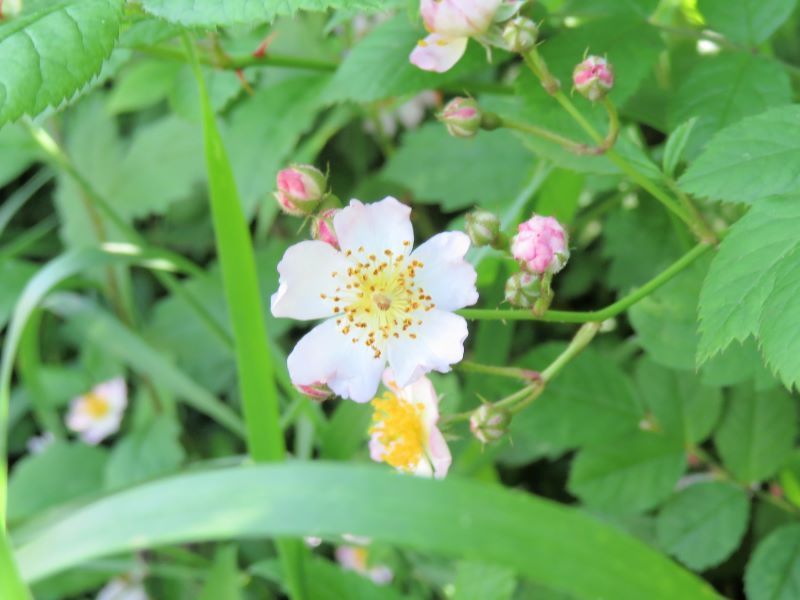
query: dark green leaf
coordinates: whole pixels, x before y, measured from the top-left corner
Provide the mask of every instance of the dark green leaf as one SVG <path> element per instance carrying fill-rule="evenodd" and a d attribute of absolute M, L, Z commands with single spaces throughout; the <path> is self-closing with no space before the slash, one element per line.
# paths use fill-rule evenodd
<path fill-rule="evenodd" d="M 747 566 L 745 577 L 745 584 L 748 600 L 793 600 L 800 597 L 800 523 L 782 526 L 760 543 Z"/>

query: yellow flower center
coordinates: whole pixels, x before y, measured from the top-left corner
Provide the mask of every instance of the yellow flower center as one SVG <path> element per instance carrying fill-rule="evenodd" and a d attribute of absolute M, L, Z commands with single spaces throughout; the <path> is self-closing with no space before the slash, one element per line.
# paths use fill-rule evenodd
<path fill-rule="evenodd" d="M 422 324 L 419 313 L 432 310 L 435 306 L 430 295 L 415 282 L 416 272 L 424 266 L 422 262 L 402 254 L 397 255 L 387 248 L 380 257 L 374 254 L 368 254 L 361 246 L 357 251 L 346 250 L 345 256 L 350 261 L 346 273 L 334 272 L 330 274 L 339 284 L 333 295 L 319 294 L 322 299 L 330 302 L 332 313 L 342 315 L 335 321 L 343 335 L 351 336 L 352 343 L 363 343 L 373 351 L 375 358 L 380 358 L 385 348 L 385 343 L 391 338 L 399 339 L 403 337 L 416 338 L 415 328 Z M 404 246 L 410 246 L 410 241 L 405 241 Z"/>
<path fill-rule="evenodd" d="M 376 398 L 371 402 L 375 410 L 373 417 L 373 425 L 369 431 L 370 435 L 375 435 L 384 448 L 382 460 L 388 464 L 400 470 L 409 471 L 413 470 L 425 453 L 425 443 L 426 433 L 423 421 L 424 406 L 420 403 L 412 403 L 402 399 L 390 392 L 385 392 L 382 397 Z"/>
<path fill-rule="evenodd" d="M 109 404 L 105 398 L 92 392 L 86 393 L 83 398 L 83 404 L 86 411 L 90 416 L 96 419 L 99 419 L 103 417 L 108 413 L 110 408 Z"/>

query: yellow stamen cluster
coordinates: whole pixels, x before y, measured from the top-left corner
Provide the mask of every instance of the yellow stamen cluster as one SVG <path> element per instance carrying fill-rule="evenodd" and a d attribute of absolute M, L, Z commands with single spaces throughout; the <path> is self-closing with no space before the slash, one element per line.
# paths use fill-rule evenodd
<path fill-rule="evenodd" d="M 375 410 L 373 417 L 373 425 L 369 431 L 370 435 L 375 435 L 384 448 L 382 460 L 395 468 L 406 471 L 412 471 L 424 456 L 426 433 L 423 421 L 424 406 L 420 403 L 412 403 L 398 397 L 390 392 L 385 392 L 382 397 L 373 399 L 372 404 Z"/>
<path fill-rule="evenodd" d="M 101 396 L 93 392 L 89 392 L 83 396 L 83 404 L 84 408 L 89 415 L 95 419 L 99 419 L 105 416 L 109 412 L 110 408 L 108 401 Z"/>
<path fill-rule="evenodd" d="M 373 351 L 375 358 L 380 358 L 385 348 L 385 342 L 391 338 L 400 339 L 403 335 L 414 340 L 417 335 L 413 329 L 423 322 L 414 315 L 420 311 L 426 312 L 435 308 L 432 298 L 424 289 L 415 283 L 416 272 L 424 266 L 422 262 L 386 248 L 381 256 L 367 253 L 363 246 L 356 251 L 348 250 L 344 253 L 349 262 L 346 272 L 334 272 L 330 274 L 339 284 L 332 295 L 320 294 L 321 299 L 331 302 L 332 313 L 343 315 L 335 320 L 341 332 L 351 338 L 352 343 L 363 343 Z M 410 240 L 403 244 L 410 247 Z"/>

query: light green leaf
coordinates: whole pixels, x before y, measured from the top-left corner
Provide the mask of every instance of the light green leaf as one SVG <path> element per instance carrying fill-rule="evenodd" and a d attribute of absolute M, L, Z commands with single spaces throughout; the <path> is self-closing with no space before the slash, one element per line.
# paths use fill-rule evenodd
<path fill-rule="evenodd" d="M 0 294 L 0 327 L 3 327 L 7 322 L 12 312 L 14 305 L 27 282 L 37 270 L 36 265 L 25 261 L 10 259 L 0 260 Z"/>
<path fill-rule="evenodd" d="M 699 571 L 715 566 L 727 558 L 738 546 L 747 528 L 749 509 L 749 499 L 741 488 L 726 482 L 701 482 L 682 490 L 666 503 L 656 519 L 658 544 L 666 551 L 675 556 L 690 568 Z"/>
<path fill-rule="evenodd" d="M 644 401 L 652 412 L 660 431 L 686 444 L 693 444 L 701 442 L 710 434 L 717 422 L 722 410 L 722 395 L 719 389 L 703 386 L 698 377 L 691 373 L 670 371 L 645 358 L 640 361 L 636 370 L 636 379 Z"/>
<path fill-rule="evenodd" d="M 60 0 L 41 5 L 35 10 L 0 24 L 0 55 L 7 59 L 0 61 L 0 125 L 26 115 L 36 115 L 51 106 L 55 106 L 71 96 L 99 72 L 104 60 L 109 57 L 119 32 L 123 0 Z"/>
<path fill-rule="evenodd" d="M 179 426 L 173 419 L 162 415 L 157 417 L 152 421 L 126 435 L 114 446 L 105 469 L 105 479 L 106 487 L 113 488 L 123 487 L 170 473 L 176 470 L 184 460 L 185 453 L 179 441 Z"/>
<path fill-rule="evenodd" d="M 689 193 L 717 200 L 754 204 L 769 196 L 788 193 L 800 190 L 800 105 L 773 108 L 756 116 L 749 117 L 722 130 L 709 142 L 705 150 L 687 170 L 680 180 L 681 189 Z"/>
<path fill-rule="evenodd" d="M 24 519 L 60 504 L 101 491 L 103 484 L 103 473 L 107 459 L 106 449 L 89 446 L 79 442 L 71 443 L 58 441 L 52 444 L 42 454 L 28 456 L 19 462 L 11 473 L 9 484 L 9 496 L 8 519 L 13 522 Z"/>
<path fill-rule="evenodd" d="M 411 24 L 406 14 L 400 14 L 375 29 L 353 48 L 338 69 L 326 93 L 326 99 L 330 101 L 352 100 L 365 102 L 437 88 L 443 84 L 461 78 L 464 74 L 486 65 L 486 52 L 472 42 L 465 57 L 460 60 L 458 65 L 444 74 L 432 73 L 420 69 L 409 62 L 409 55 L 419 40 L 426 35 L 420 25 Z"/>
<path fill-rule="evenodd" d="M 379 10 L 385 6 L 385 0 L 199 0 L 143 0 L 142 4 L 146 11 L 161 18 L 186 25 L 208 27 L 241 24 L 254 25 L 261 22 L 269 22 L 281 15 L 291 15 L 300 10 L 315 11 L 323 11 L 333 8 L 345 8 L 355 10 Z"/>
<path fill-rule="evenodd" d="M 796 0 L 737 0 L 733 2 L 729 0 L 699 0 L 698 7 L 705 18 L 709 27 L 720 32 L 734 42 L 750 46 L 754 46 L 764 41 L 790 16 L 796 5 Z"/>
<path fill-rule="evenodd" d="M 216 551 L 213 564 L 208 574 L 205 585 L 198 600 L 238 600 L 242 598 L 237 561 L 237 547 L 233 545 L 219 547 Z"/>
<path fill-rule="evenodd" d="M 750 53 L 724 53 L 717 56 L 701 59 L 682 79 L 678 89 L 669 102 L 669 121 L 671 129 L 693 117 L 697 119 L 685 153 L 693 159 L 715 132 L 746 117 L 760 113 L 769 108 L 791 102 L 792 94 L 789 76 L 779 63 Z"/>
<path fill-rule="evenodd" d="M 429 123 L 416 130 L 407 132 L 402 139 L 401 147 L 391 158 L 381 173 L 381 178 L 400 184 L 412 190 L 416 201 L 428 204 L 441 204 L 445 211 L 456 210 L 475 205 L 490 206 L 517 194 L 529 177 L 532 158 L 519 141 L 510 133 L 502 130 L 484 133 L 471 140 L 458 139 L 448 135 L 445 128 L 437 123 Z"/>
<path fill-rule="evenodd" d="M 792 331 L 800 313 L 800 306 L 791 294 L 800 280 L 800 268 L 797 261 L 800 239 L 797 235 L 797 229 L 800 224 L 800 196 L 764 199 L 730 229 L 711 265 L 700 295 L 700 341 L 697 354 L 698 361 L 703 362 L 736 340 L 742 341 L 754 334 L 759 339 L 767 363 L 775 368 L 787 386 L 800 382 L 800 365 L 797 361 L 800 339 L 787 333 Z"/>
<path fill-rule="evenodd" d="M 179 63 L 153 59 L 138 62 L 123 71 L 116 81 L 108 100 L 108 110 L 113 114 L 135 111 L 150 107 L 165 99 L 175 83 L 175 79 L 181 67 Z"/>
<path fill-rule="evenodd" d="M 619 437 L 624 434 L 636 432 L 644 414 L 635 397 L 631 382 L 613 361 L 590 348 L 569 363 L 559 377 L 550 383 L 541 397 L 512 421 L 511 436 L 513 441 L 526 445 L 530 440 L 549 447 L 552 453 L 588 444 L 594 444 Z M 563 347 L 557 344 L 548 344 L 541 347 L 520 360 L 518 364 L 534 370 L 541 369 L 555 358 Z"/>
<path fill-rule="evenodd" d="M 493 565 L 471 562 L 460 562 L 457 567 L 455 585 L 454 600 L 511 600 L 516 587 L 515 573 L 510 569 Z"/>
<path fill-rule="evenodd" d="M 21 125 L 6 124 L 0 128 L 0 186 L 4 186 L 18 176 L 41 156 L 41 151 L 36 143 Z"/>
<path fill-rule="evenodd" d="M 641 431 L 585 448 L 578 453 L 573 463 L 567 488 L 590 506 L 618 513 L 635 513 L 650 509 L 669 496 L 678 480 L 685 470 L 685 452 L 682 444 L 672 438 L 644 431 Z"/>
<path fill-rule="evenodd" d="M 259 203 L 266 202 L 266 207 L 272 208 L 276 204 L 269 194 L 275 189 L 275 177 L 302 135 L 312 126 L 315 116 L 322 107 L 322 91 L 331 79 L 327 76 L 314 75 L 290 78 L 260 90 L 253 96 L 241 102 L 232 113 L 225 138 L 230 148 L 231 161 L 240 188 L 243 205 L 246 213 L 251 214 Z"/>
<path fill-rule="evenodd" d="M 793 600 L 800 597 L 800 524 L 795 523 L 779 527 L 758 545 L 746 568 L 745 577 L 745 588 L 748 600 Z"/>
<path fill-rule="evenodd" d="M 624 14 L 629 15 L 632 13 L 637 14 L 643 17 L 647 17 L 654 12 L 658 4 L 658 0 L 568 0 L 567 5 L 565 8 L 566 14 L 571 14 L 583 15 L 592 17 L 609 15 L 610 14 Z"/>
<path fill-rule="evenodd" d="M 737 388 L 727 407 L 720 425 L 714 436 L 714 441 L 726 467 L 743 483 L 752 484 L 766 479 L 775 474 L 790 455 L 797 432 L 797 414 L 793 398 L 781 388 L 765 392 L 754 392 L 746 386 Z"/>
<path fill-rule="evenodd" d="M 18 548 L 17 557 L 25 578 L 31 582 L 91 559 L 136 548 L 238 537 L 356 534 L 423 551 L 508 566 L 523 577 L 572 594 L 576 599 L 606 597 L 618 600 L 695 600 L 719 598 L 712 588 L 639 541 L 576 510 L 531 495 L 456 478 L 439 481 L 400 476 L 381 467 L 297 462 L 286 465 L 241 467 L 182 475 L 116 494 L 61 519 Z"/>
<path fill-rule="evenodd" d="M 665 174 L 670 177 L 674 177 L 678 166 L 683 158 L 686 147 L 691 137 L 697 122 L 697 117 L 691 117 L 686 121 L 677 126 L 669 136 L 665 144 L 662 162 L 663 169 Z"/>

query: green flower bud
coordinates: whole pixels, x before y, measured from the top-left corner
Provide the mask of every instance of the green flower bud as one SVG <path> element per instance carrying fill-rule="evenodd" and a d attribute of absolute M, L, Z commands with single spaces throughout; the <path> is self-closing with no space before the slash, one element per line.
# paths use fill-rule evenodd
<path fill-rule="evenodd" d="M 495 245 L 500 237 L 500 220 L 496 215 L 488 211 L 478 209 L 467 214 L 465 218 L 465 230 L 471 241 L 473 246 L 478 247 Z"/>
<path fill-rule="evenodd" d="M 509 426 L 512 416 L 510 412 L 502 408 L 498 408 L 489 403 L 485 403 L 473 412 L 470 417 L 470 430 L 477 439 L 484 444 L 492 443 L 500 439 L 508 433 Z"/>
<path fill-rule="evenodd" d="M 524 52 L 534 47 L 537 41 L 538 27 L 532 20 L 522 16 L 518 16 L 508 21 L 503 30 L 502 36 L 509 50 L 513 52 L 520 53 Z"/>
<path fill-rule="evenodd" d="M 525 272 L 518 272 L 510 277 L 507 281 L 505 287 L 505 300 L 513 306 L 521 308 L 532 308 L 541 295 L 541 277 L 537 274 Z"/>

